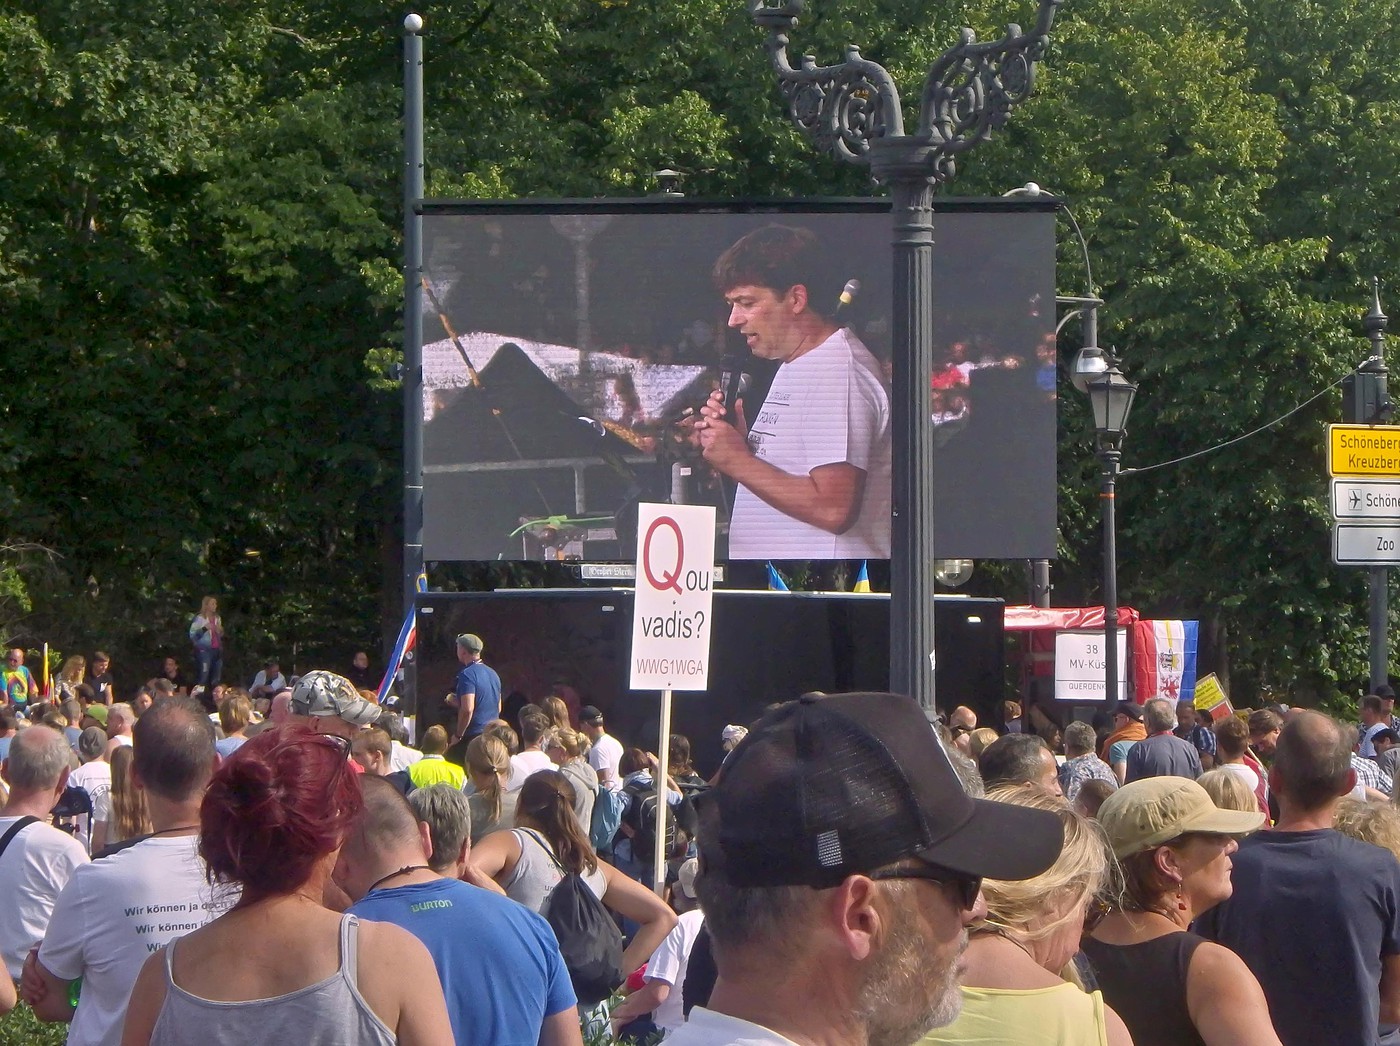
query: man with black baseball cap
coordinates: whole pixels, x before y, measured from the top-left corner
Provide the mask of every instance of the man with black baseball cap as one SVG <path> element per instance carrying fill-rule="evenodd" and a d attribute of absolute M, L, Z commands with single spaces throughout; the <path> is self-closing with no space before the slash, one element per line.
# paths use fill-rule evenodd
<path fill-rule="evenodd" d="M 908 1046 L 930 1029 L 952 1022 L 960 1009 L 959 961 L 970 924 L 986 910 L 979 896 L 982 877 L 1015 880 L 1033 877 L 1052 865 L 1064 841 L 1059 818 L 1045 812 L 969 798 L 917 703 L 905 696 L 863 693 L 828 696 L 809 695 L 769 711 L 731 754 L 716 785 L 701 802 L 699 899 L 711 934 L 719 975 L 707 1008 L 692 1009 L 689 1023 L 668 1037 L 668 1046 L 704 1046 L 741 1041 L 752 1046 L 845 1042 L 859 1046 Z"/>

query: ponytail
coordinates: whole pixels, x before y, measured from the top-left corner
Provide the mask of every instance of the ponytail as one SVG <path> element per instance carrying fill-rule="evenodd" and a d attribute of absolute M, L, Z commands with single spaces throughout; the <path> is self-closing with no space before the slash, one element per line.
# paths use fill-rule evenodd
<path fill-rule="evenodd" d="M 478 792 L 486 799 L 492 823 L 500 820 L 504 787 L 503 782 L 510 771 L 510 753 L 504 742 L 498 737 L 483 734 L 473 739 L 468 745 L 466 752 L 466 762 L 472 773 L 486 779 L 485 788 L 478 784 Z"/>

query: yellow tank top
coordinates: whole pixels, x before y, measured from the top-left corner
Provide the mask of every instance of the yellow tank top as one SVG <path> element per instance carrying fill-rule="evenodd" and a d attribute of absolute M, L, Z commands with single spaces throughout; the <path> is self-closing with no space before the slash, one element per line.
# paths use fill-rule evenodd
<path fill-rule="evenodd" d="M 962 1011 L 955 1023 L 930 1033 L 921 1040 L 918 1046 L 1107 1046 L 1104 1004 L 1100 991 L 1087 994 L 1072 984 L 1066 983 L 1051 988 L 1018 990 L 966 987 L 962 989 Z"/>

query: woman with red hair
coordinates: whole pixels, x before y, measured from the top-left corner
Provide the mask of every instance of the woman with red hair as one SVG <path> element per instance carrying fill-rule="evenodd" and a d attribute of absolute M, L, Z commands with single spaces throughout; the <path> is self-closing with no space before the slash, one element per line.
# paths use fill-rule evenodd
<path fill-rule="evenodd" d="M 348 766 L 349 742 L 293 722 L 255 736 L 217 770 L 202 802 L 200 848 L 212 885 L 242 891 L 233 909 L 151 956 L 143 968 L 131 998 L 122 1041 L 125 1046 L 198 1042 L 208 1046 L 268 1044 L 439 1044 L 453 1041 L 446 1008 L 432 959 L 418 939 L 396 926 L 359 920 L 324 908 L 322 897 L 341 846 L 363 806 L 358 781 Z"/>

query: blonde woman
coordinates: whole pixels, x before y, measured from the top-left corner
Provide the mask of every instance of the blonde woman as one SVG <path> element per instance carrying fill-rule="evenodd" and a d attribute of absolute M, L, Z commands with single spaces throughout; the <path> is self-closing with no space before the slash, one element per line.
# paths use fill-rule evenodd
<path fill-rule="evenodd" d="M 77 688 L 84 682 L 86 671 L 86 659 L 81 655 L 72 655 L 65 660 L 60 670 L 55 686 L 54 700 L 60 704 L 68 700 L 77 700 L 79 696 Z"/>
<path fill-rule="evenodd" d="M 1077 953 L 1089 904 L 1109 879 L 1113 859 L 1096 824 L 1072 810 L 1062 799 L 1022 788 L 1000 788 L 990 791 L 986 798 L 1050 812 L 1060 818 L 1064 831 L 1064 846 L 1054 865 L 1040 876 L 1020 882 L 983 881 L 986 918 L 972 928 L 962 978 L 962 1012 L 955 1022 L 926 1036 L 920 1043 L 954 1046 L 991 1043 L 1034 1043 L 1053 1046 L 1132 1046 L 1126 1027 L 1097 991 L 1088 994 L 1066 976 Z"/>
<path fill-rule="evenodd" d="M 1205 772 L 1196 782 L 1203 787 L 1219 809 L 1251 813 L 1259 811 L 1257 798 L 1243 777 L 1226 769 L 1220 768 Z"/>
<path fill-rule="evenodd" d="M 196 684 L 211 690 L 221 681 L 223 646 L 223 628 L 216 597 L 204 596 L 199 612 L 193 619 L 189 627 L 188 633 L 193 645 L 197 668 Z"/>
<path fill-rule="evenodd" d="M 552 730 L 545 743 L 544 751 L 562 774 L 570 780 L 575 792 L 574 811 L 584 835 L 589 836 L 591 829 L 594 805 L 600 789 L 600 782 L 596 771 L 586 760 L 590 745 L 586 736 L 571 729 L 564 728 Z"/>
<path fill-rule="evenodd" d="M 1400 858 L 1400 812 L 1393 803 L 1365 802 L 1350 798 L 1344 798 L 1337 805 L 1333 825 L 1334 829 L 1342 834 L 1383 848 Z"/>
<path fill-rule="evenodd" d="M 471 839 L 473 846 L 491 832 L 513 828 L 519 792 L 508 792 L 506 786 L 511 771 L 510 752 L 504 741 L 488 732 L 473 739 L 467 746 L 466 755 L 468 781 L 463 790 L 468 796 L 472 824 Z"/>
<path fill-rule="evenodd" d="M 558 696 L 550 695 L 540 700 L 539 707 L 550 720 L 552 725 L 560 731 L 573 731 L 567 704 Z"/>

